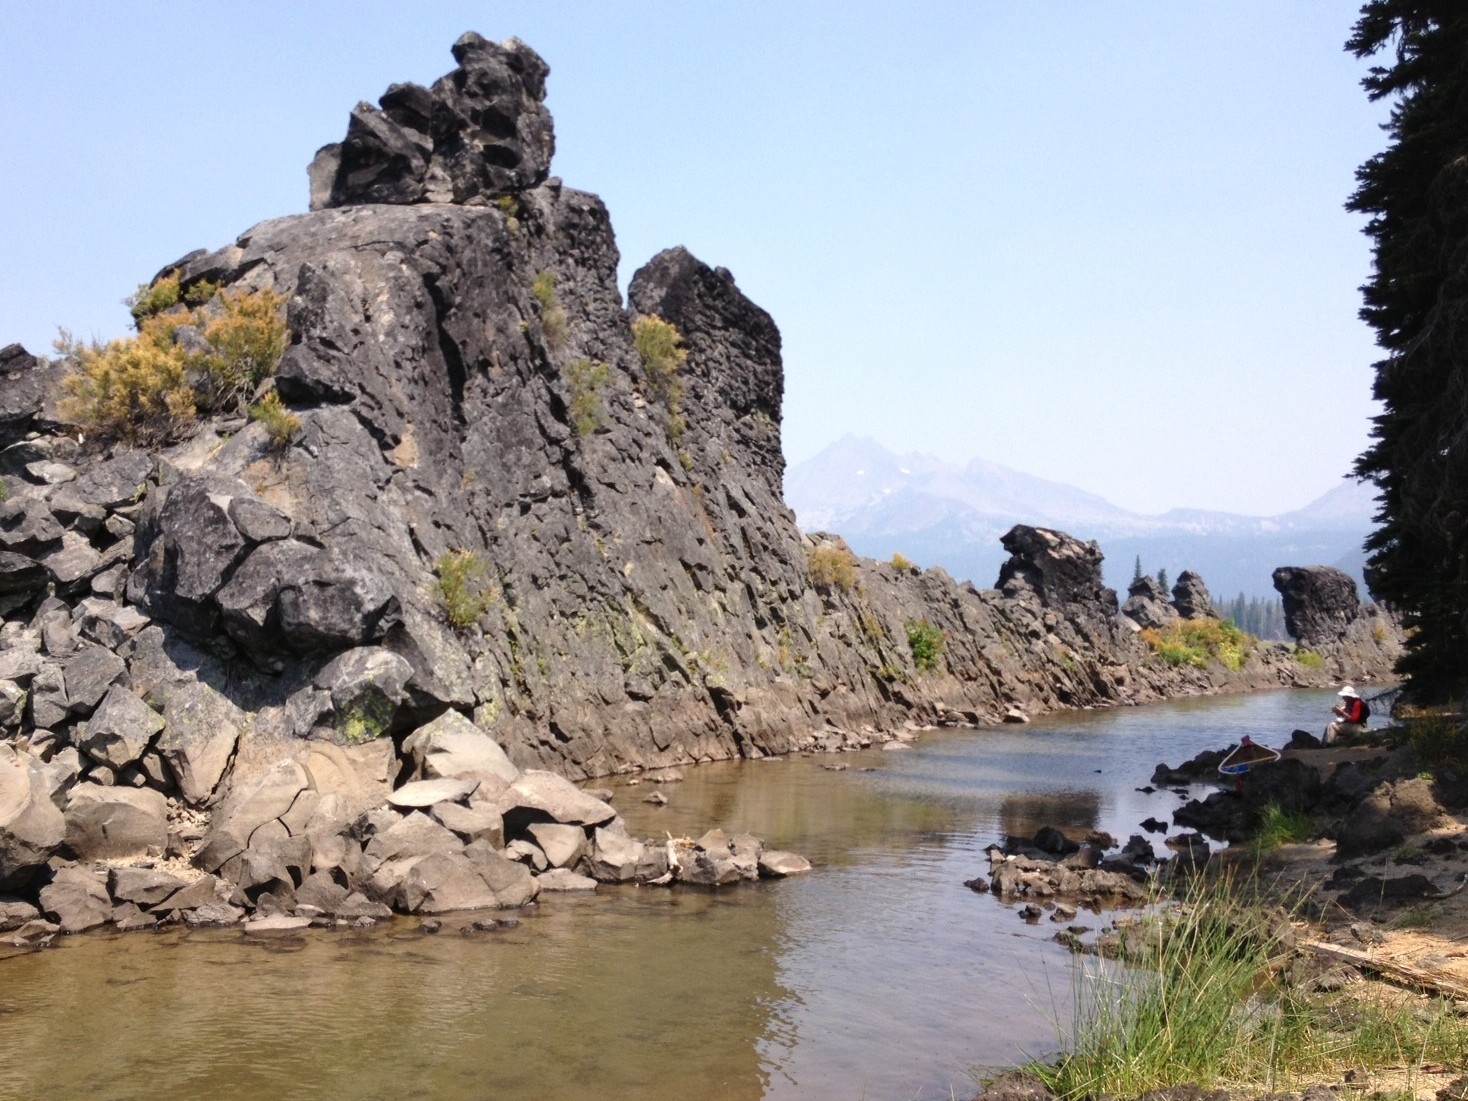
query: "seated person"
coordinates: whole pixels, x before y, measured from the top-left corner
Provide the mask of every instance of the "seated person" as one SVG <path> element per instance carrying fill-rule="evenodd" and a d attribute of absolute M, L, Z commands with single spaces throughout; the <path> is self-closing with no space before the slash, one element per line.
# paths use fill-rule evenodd
<path fill-rule="evenodd" d="M 1326 745 L 1334 744 L 1341 736 L 1357 736 L 1366 733 L 1370 707 L 1359 696 L 1354 688 L 1348 684 L 1339 691 L 1338 695 L 1342 702 L 1333 708 L 1333 713 L 1337 716 L 1337 720 L 1329 724 L 1325 730 L 1323 740 Z"/>

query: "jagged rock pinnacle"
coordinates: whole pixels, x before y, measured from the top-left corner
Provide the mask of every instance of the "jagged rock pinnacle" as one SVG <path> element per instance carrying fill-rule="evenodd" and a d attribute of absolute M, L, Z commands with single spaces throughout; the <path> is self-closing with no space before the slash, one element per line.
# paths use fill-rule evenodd
<path fill-rule="evenodd" d="M 540 185 L 547 179 L 554 150 L 553 118 L 543 103 L 549 66 L 534 50 L 514 37 L 497 44 L 469 31 L 451 48 L 458 67 L 427 88 L 414 84 L 392 84 L 379 99 L 379 108 L 362 102 L 352 111 L 345 140 L 321 148 L 309 168 L 312 209 L 368 204 L 410 204 L 434 202 L 482 205 L 497 197 Z"/>

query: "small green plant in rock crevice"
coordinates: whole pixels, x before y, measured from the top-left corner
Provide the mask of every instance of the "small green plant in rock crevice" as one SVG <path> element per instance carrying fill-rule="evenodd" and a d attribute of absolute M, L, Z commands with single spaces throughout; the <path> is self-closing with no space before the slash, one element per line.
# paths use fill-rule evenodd
<path fill-rule="evenodd" d="M 553 351 L 560 351 L 565 345 L 568 331 L 567 316 L 563 307 L 559 304 L 556 291 L 557 278 L 554 272 L 543 270 L 536 274 L 532 282 L 531 291 L 541 308 L 541 325 L 547 346 Z"/>
<path fill-rule="evenodd" d="M 927 672 L 936 669 L 946 640 L 942 630 L 924 618 L 914 621 L 908 621 L 904 624 L 915 667 L 920 672 Z"/>
<path fill-rule="evenodd" d="M 602 393 L 610 377 L 608 364 L 579 357 L 566 365 L 564 373 L 569 392 L 568 415 L 573 432 L 579 437 L 587 436 L 606 425 L 606 416 Z"/>
<path fill-rule="evenodd" d="M 276 391 L 272 389 L 256 404 L 249 406 L 248 412 L 250 420 L 260 422 L 266 430 L 270 444 L 275 450 L 284 450 L 289 444 L 301 427 L 301 422 L 281 401 Z"/>
<path fill-rule="evenodd" d="M 455 628 L 462 630 L 478 622 L 496 597 L 490 583 L 488 567 L 481 556 L 467 549 L 453 549 L 439 556 L 434 566 L 439 596 L 448 622 Z"/>

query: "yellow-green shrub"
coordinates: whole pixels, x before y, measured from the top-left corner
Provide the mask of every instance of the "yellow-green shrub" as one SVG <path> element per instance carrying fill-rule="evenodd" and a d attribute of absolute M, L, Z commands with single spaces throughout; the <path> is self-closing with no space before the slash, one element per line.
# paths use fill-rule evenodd
<path fill-rule="evenodd" d="M 1148 628 L 1141 631 L 1141 638 L 1158 657 L 1170 664 L 1185 664 L 1204 669 L 1210 660 L 1216 660 L 1231 670 L 1238 671 L 1258 641 L 1226 620 L 1204 618 L 1177 621 L 1164 629 Z"/>
<path fill-rule="evenodd" d="M 854 555 L 842 545 L 831 543 L 824 543 L 812 548 L 807 559 L 812 581 L 817 587 L 847 591 L 854 587 L 856 576 Z"/>
<path fill-rule="evenodd" d="M 137 442 L 158 442 L 186 435 L 200 412 L 240 409 L 251 392 L 275 370 L 288 342 L 281 297 L 268 290 L 246 293 L 223 292 L 208 308 L 173 305 L 161 311 L 138 313 L 138 335 L 108 342 L 84 344 L 63 333 L 55 347 L 71 367 L 61 384 L 60 412 L 90 433 Z M 180 340 L 180 330 L 187 328 L 195 334 L 188 342 Z"/>
<path fill-rule="evenodd" d="M 488 567 L 481 556 L 467 549 L 453 549 L 439 556 L 434 566 L 438 590 L 447 620 L 454 628 L 464 629 L 478 622 L 495 598 L 494 590 L 490 585 Z"/>
<path fill-rule="evenodd" d="M 680 439 L 687 426 L 681 410 L 683 386 L 678 372 L 687 359 L 688 353 L 675 326 L 663 319 L 649 315 L 639 315 L 632 323 L 634 343 L 642 368 L 648 394 L 663 403 L 668 412 L 667 435 L 674 444 Z"/>
<path fill-rule="evenodd" d="M 916 564 L 899 552 L 894 552 L 890 560 L 891 567 L 900 572 L 908 572 L 916 569 Z"/>
<path fill-rule="evenodd" d="M 126 300 L 135 324 L 140 331 L 145 320 L 178 304 L 180 300 L 180 280 L 177 272 L 169 272 L 149 284 L 140 284 L 136 291 Z"/>

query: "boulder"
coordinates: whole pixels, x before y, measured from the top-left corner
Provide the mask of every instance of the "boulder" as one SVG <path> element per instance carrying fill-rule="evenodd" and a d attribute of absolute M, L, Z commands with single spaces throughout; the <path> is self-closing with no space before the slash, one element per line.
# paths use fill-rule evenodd
<path fill-rule="evenodd" d="M 1121 614 L 1130 619 L 1143 629 L 1159 629 L 1167 626 L 1177 619 L 1178 613 L 1168 601 L 1165 592 L 1156 578 L 1150 575 L 1144 575 L 1133 580 L 1128 589 L 1128 598 L 1120 607 Z"/>
<path fill-rule="evenodd" d="M 52 800 L 48 781 L 40 761 L 4 743 L 0 743 L 0 891 L 23 886 L 33 875 L 60 847 L 66 837 L 66 820 Z"/>
<path fill-rule="evenodd" d="M 387 799 L 390 804 L 400 807 L 429 807 L 442 802 L 455 803 L 467 798 L 480 786 L 477 779 L 455 779 L 439 778 L 428 780 L 412 781 L 395 790 Z"/>
<path fill-rule="evenodd" d="M 44 589 L 51 579 L 50 572 L 33 558 L 0 547 L 0 599 L 15 594 L 30 594 Z"/>
<path fill-rule="evenodd" d="M 128 688 L 113 684 L 87 723 L 79 746 L 93 759 L 119 769 L 139 760 L 147 750 L 152 740 L 164 727 L 164 719 Z"/>
<path fill-rule="evenodd" d="M 605 882 L 626 882 L 638 877 L 639 868 L 644 858 L 646 847 L 643 843 L 632 838 L 619 825 L 598 828 L 593 831 L 585 862 L 586 869 L 597 880 Z"/>
<path fill-rule="evenodd" d="M 391 792 L 398 765 L 391 739 L 377 739 L 359 744 L 343 745 L 316 742 L 311 744 L 302 762 L 311 779 L 312 787 L 324 796 L 330 795 L 339 796 L 346 819 L 354 818 L 371 807 L 380 806 Z"/>
<path fill-rule="evenodd" d="M 495 778 L 512 784 L 522 776 L 497 742 L 460 713 L 450 710 L 414 731 L 403 743 L 403 749 L 413 763 L 414 778 Z"/>
<path fill-rule="evenodd" d="M 505 858 L 486 841 L 480 840 L 467 845 L 463 851 L 465 857 L 472 862 L 478 873 L 493 893 L 498 908 L 517 908 L 525 905 L 535 898 L 540 888 L 535 878 L 524 864 Z"/>
<path fill-rule="evenodd" d="M 496 849 L 504 845 L 503 817 L 498 811 L 491 806 L 481 805 L 467 807 L 454 802 L 439 802 L 430 809 L 431 816 L 464 839 L 466 843 L 483 839 Z"/>
<path fill-rule="evenodd" d="M 75 933 L 98 927 L 112 920 L 113 906 L 107 890 L 105 876 L 88 868 L 76 866 L 59 869 L 55 874 L 51 883 L 41 889 L 39 897 L 41 909 L 67 933 Z"/>
<path fill-rule="evenodd" d="M 133 903 L 145 907 L 152 907 L 175 894 L 186 885 L 184 881 L 171 874 L 150 867 L 113 867 L 109 872 L 109 883 L 111 895 L 116 901 Z"/>
<path fill-rule="evenodd" d="M 555 823 L 532 823 L 526 828 L 529 835 L 545 854 L 552 868 L 568 868 L 574 866 L 587 848 L 587 834 L 581 826 Z"/>
<path fill-rule="evenodd" d="M 0 500 L 0 550 L 38 560 L 43 556 L 61 547 L 63 541 L 64 529 L 44 502 L 38 498 L 27 495 Z"/>
<path fill-rule="evenodd" d="M 19 928 L 28 922 L 40 919 L 40 911 L 30 902 L 15 896 L 0 895 L 0 932 L 8 932 Z"/>
<path fill-rule="evenodd" d="M 443 853 L 460 853 L 465 846 L 457 836 L 421 812 L 414 811 L 373 836 L 364 848 L 363 865 L 371 880 L 372 893 L 380 900 L 387 901 L 396 897 L 395 892 L 412 867 L 427 856 Z"/>
<path fill-rule="evenodd" d="M 219 622 L 219 609 L 213 599 L 243 559 L 250 546 L 229 517 L 229 506 L 234 496 L 252 496 L 247 486 L 237 480 L 190 474 L 165 490 L 149 494 L 139 520 L 136 541 L 137 559 L 128 583 L 128 600 L 200 639 L 213 635 Z"/>
<path fill-rule="evenodd" d="M 542 892 L 595 891 L 598 885 L 594 878 L 576 873 L 566 867 L 555 867 L 537 877 L 537 881 Z"/>
<path fill-rule="evenodd" d="M 245 717 L 240 708 L 211 687 L 201 682 L 192 682 L 179 687 L 170 697 L 164 709 L 165 725 L 157 740 L 156 749 L 168 766 L 184 800 L 192 806 L 206 805 L 211 801 L 233 755 Z"/>
<path fill-rule="evenodd" d="M 806 858 L 794 853 L 778 850 L 766 850 L 761 855 L 758 863 L 759 873 L 762 878 L 782 878 L 810 871 L 812 866 Z"/>
<path fill-rule="evenodd" d="M 107 510 L 112 510 L 142 499 L 154 474 L 156 463 L 147 451 L 130 450 L 115 453 L 111 458 L 90 466 L 68 485 L 69 494 L 84 503 Z"/>
<path fill-rule="evenodd" d="M 1430 780 L 1413 778 L 1381 784 L 1357 804 L 1352 813 L 1344 819 L 1337 831 L 1337 854 L 1340 859 L 1351 859 L 1396 846 L 1410 835 L 1426 832 L 1448 822 L 1447 812 L 1436 800 Z"/>
<path fill-rule="evenodd" d="M 328 663 L 315 678 L 315 685 L 329 694 L 337 729 L 350 742 L 378 736 L 389 728 L 399 704 L 403 702 L 406 687 L 413 674 L 413 668 L 407 660 L 392 651 L 379 647 L 358 647 L 341 654 Z"/>
<path fill-rule="evenodd" d="M 312 918 L 308 916 L 297 916 L 285 914 L 273 914 L 268 916 L 250 919 L 244 923 L 243 930 L 247 935 L 263 935 L 295 932 L 311 926 Z"/>
<path fill-rule="evenodd" d="M 185 885 L 156 905 L 155 909 L 162 911 L 187 911 L 223 902 L 227 902 L 231 894 L 231 889 L 215 876 L 206 874 L 193 882 Z"/>
<path fill-rule="evenodd" d="M 160 792 L 144 788 L 109 787 L 84 782 L 72 790 L 65 811 L 66 831 L 65 844 L 75 859 L 85 862 L 162 855 L 168 844 L 167 802 Z"/>
<path fill-rule="evenodd" d="M 0 447 L 7 447 L 21 439 L 47 419 L 44 413 L 52 393 L 65 369 L 61 363 L 50 364 L 32 355 L 20 344 L 10 344 L 0 349 Z"/>
<path fill-rule="evenodd" d="M 1007 596 L 1013 597 L 1030 592 L 1046 607 L 1077 612 L 1108 620 L 1118 612 L 1115 592 L 1104 585 L 1101 572 L 1102 553 L 1096 541 L 1083 542 L 1059 531 L 1017 524 L 1001 538 L 1001 543 L 1011 557 L 1002 565 L 996 587 Z"/>
<path fill-rule="evenodd" d="M 260 828 L 287 815 L 302 793 L 311 787 L 311 777 L 303 765 L 296 761 L 284 761 L 237 789 L 232 785 L 218 803 L 211 820 L 211 832 L 227 832 L 246 844 L 251 844 L 253 836 Z"/>
<path fill-rule="evenodd" d="M 407 913 L 436 914 L 455 911 L 493 908 L 498 905 L 496 895 L 479 872 L 477 866 L 461 852 L 441 852 L 424 858 L 413 865 L 398 888 L 399 907 Z"/>
<path fill-rule="evenodd" d="M 539 770 L 527 770 L 500 798 L 503 805 L 506 830 L 512 835 L 519 832 L 532 821 L 550 821 L 590 828 L 606 824 L 616 818 L 616 811 L 610 804 L 589 795 L 558 774 Z"/>

